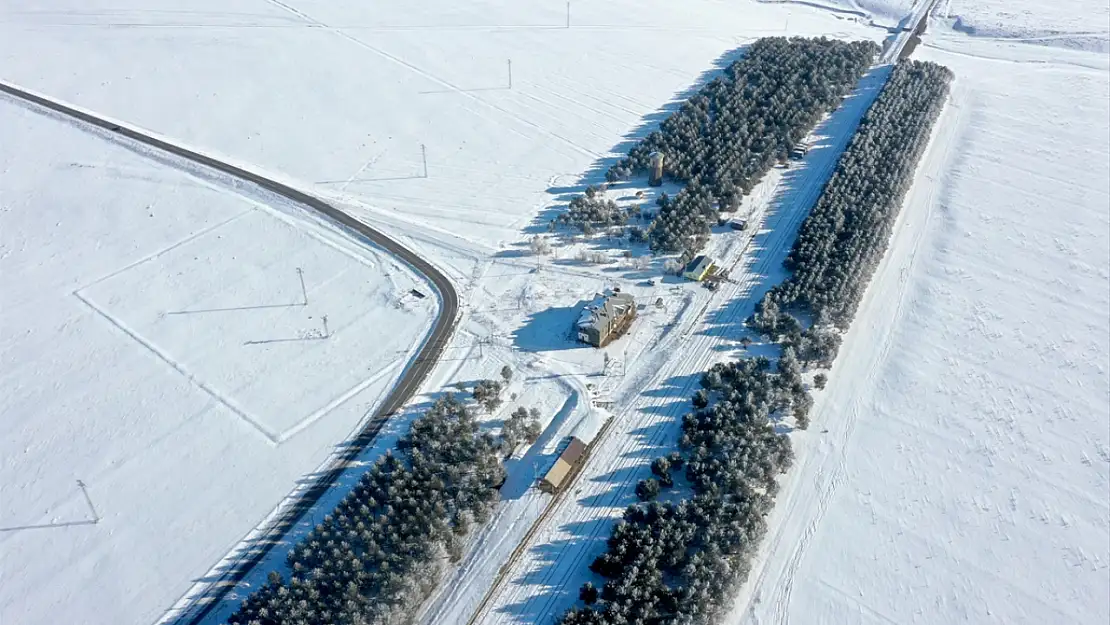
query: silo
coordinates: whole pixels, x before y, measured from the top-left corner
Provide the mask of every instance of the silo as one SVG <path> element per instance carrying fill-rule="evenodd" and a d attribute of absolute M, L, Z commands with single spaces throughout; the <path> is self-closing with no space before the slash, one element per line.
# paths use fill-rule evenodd
<path fill-rule="evenodd" d="M 662 184 L 664 161 L 664 155 L 660 152 L 652 152 L 650 155 L 650 163 L 649 186 L 659 186 Z"/>

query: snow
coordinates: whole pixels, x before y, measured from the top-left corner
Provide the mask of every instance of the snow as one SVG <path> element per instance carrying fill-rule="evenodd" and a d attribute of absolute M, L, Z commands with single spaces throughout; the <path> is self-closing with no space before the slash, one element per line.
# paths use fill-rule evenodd
<path fill-rule="evenodd" d="M 569 606 L 609 528 L 657 452 L 673 447 L 676 420 L 705 366 L 738 353 L 736 323 L 781 275 L 780 262 L 794 228 L 882 77 L 878 72 L 815 136 L 804 166 L 772 171 L 745 202 L 749 230 L 717 229 L 707 250 L 734 279 L 716 293 L 660 273 L 664 259 L 627 258 L 604 238 L 552 238 L 552 256 L 530 257 L 527 242 L 626 149 L 757 37 L 786 34 L 878 39 L 913 6 L 904 0 L 768 3 L 574 0 L 569 30 L 563 3 L 210 0 L 5 0 L 0 28 L 2 78 L 318 193 L 430 259 L 455 282 L 462 304 L 458 330 L 422 391 L 308 516 L 324 514 L 422 408 L 455 385 L 515 370 L 503 409 L 482 417 L 491 430 L 517 405 L 539 408 L 546 428 L 538 443 L 516 450 L 493 522 L 480 531 L 421 616 L 426 623 L 466 622 L 536 521 L 547 515 L 483 613 L 483 622 L 529 622 Z M 2 527 L 86 522 L 92 513 L 75 481 L 86 483 L 100 523 L 0 533 L 0 622 L 152 623 L 175 617 L 250 541 L 250 534 L 320 466 L 383 395 L 428 329 L 436 302 L 405 295 L 422 284 L 408 270 L 274 198 L 0 101 L 1 408 L 13 433 L 0 444 Z M 1106 60 L 1099 55 L 966 35 L 947 26 L 958 15 L 982 33 L 1006 5 L 952 1 L 917 51 L 951 65 L 963 77 L 927 173 L 944 184 L 918 188 L 899 239 L 814 415 L 814 429 L 796 439 L 800 457 L 772 523 L 773 539 L 737 607 L 737 618 L 859 623 L 862 611 L 894 609 L 898 621 L 1025 620 L 1099 621 L 1093 593 L 1106 579 L 1107 440 L 1086 415 L 1106 412 L 1106 159 Z M 570 334 L 584 301 L 617 285 L 642 307 L 628 334 L 601 351 L 580 345 Z M 611 414 L 594 403 L 613 401 L 613 419 L 574 490 L 559 502 L 531 487 L 568 435 L 592 440 Z M 1071 15 L 1024 1 L 1006 34 L 1068 32 L 1035 42 L 1060 46 L 1079 32 Z M 284 559 L 279 547 L 213 615 L 213 625 Z M 1016 491 L 1010 542 L 999 542 L 983 506 L 1009 507 L 1009 487 Z M 605 192 L 620 204 L 653 202 L 641 180 Z M 937 529 L 953 546 L 906 533 L 902 521 Z M 866 598 L 850 603 L 820 584 L 831 580 Z M 303 307 L 297 267 L 302 268 L 310 303 Z M 578 259 L 585 252 L 603 252 L 604 265 Z M 1083 6 L 1094 24 L 1103 8 Z M 1019 599 L 997 605 L 1011 587 Z"/>
<path fill-rule="evenodd" d="M 729 622 L 908 623 L 1062 622 L 1095 624 L 1110 621 L 1110 432 L 1106 429 L 1110 408 L 1110 127 L 1110 73 L 1105 56 L 1016 43 L 988 42 L 939 29 L 915 55 L 943 63 L 958 75 L 953 95 L 909 197 L 890 252 L 879 271 L 815 409 L 811 430 L 794 438 L 800 456 L 771 519 L 772 534 Z"/>
<path fill-rule="evenodd" d="M 411 288 L 429 289 L 398 262 L 305 219 L 296 209 L 231 189 L 223 180 L 194 175 L 151 159 L 139 149 L 92 134 L 4 99 L 0 104 L 0 285 L 0 364 L 5 435 L 0 445 L 0 560 L 5 580 L 0 586 L 0 620 L 6 623 L 87 622 L 153 622 L 187 590 L 192 580 L 218 561 L 370 414 L 429 330 L 437 302 L 407 295 Z M 91 503 L 86 502 L 77 481 L 85 483 Z"/>
<path fill-rule="evenodd" d="M 1016 40 L 1053 46 L 1068 47 L 1106 53 L 1110 48 L 1110 4 L 1088 0 L 1060 0 L 1049 4 L 1027 0 L 1015 3 L 996 0 L 945 0 L 939 14 L 952 21 L 953 28 L 976 37 Z"/>

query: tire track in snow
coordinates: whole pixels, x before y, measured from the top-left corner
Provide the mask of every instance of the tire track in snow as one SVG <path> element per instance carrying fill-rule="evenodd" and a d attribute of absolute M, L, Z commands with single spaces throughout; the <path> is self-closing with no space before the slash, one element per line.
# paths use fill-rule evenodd
<path fill-rule="evenodd" d="M 798 571 L 827 511 L 832 498 L 845 481 L 848 445 L 863 408 L 854 400 L 843 424 L 827 424 L 838 428 L 836 442 L 831 451 L 819 456 L 808 453 L 802 465 L 794 468 L 799 478 L 814 472 L 813 483 L 819 484 L 816 498 L 816 510 L 807 514 L 806 505 L 813 500 L 800 497 L 797 488 L 790 489 L 792 494 L 782 516 L 783 522 L 764 551 L 767 558 L 778 552 L 784 540 L 793 545 L 784 570 L 776 581 L 768 578 L 773 573 L 765 560 L 760 576 L 752 586 L 753 603 L 746 610 L 751 622 L 760 623 L 761 619 L 755 611 L 763 585 L 770 584 L 773 589 L 769 622 L 776 623 L 789 623 L 789 608 Z M 929 185 L 920 224 L 911 224 L 913 217 L 910 210 L 903 210 L 895 224 L 891 247 L 895 248 L 900 237 L 913 237 L 907 243 L 907 257 L 895 266 L 895 255 L 887 253 L 868 289 L 859 310 L 866 310 L 869 301 L 888 290 L 877 288 L 880 283 L 895 282 L 894 307 L 891 319 L 901 319 L 909 289 L 905 277 L 914 263 L 925 233 L 931 221 L 937 184 Z M 940 171 L 930 160 L 944 157 L 935 145 L 945 146 L 963 128 L 959 106 L 950 106 L 938 121 L 934 136 L 924 154 L 920 170 Z M 874 360 L 868 364 L 861 386 L 865 388 L 873 384 L 883 364 L 888 361 L 894 338 L 892 332 L 880 332 L 882 340 Z M 807 524 L 799 537 L 790 536 L 789 527 L 792 520 L 805 518 Z M 912 187 L 903 204 L 915 205 Z M 822 417 L 822 407 L 828 402 L 822 402 L 815 412 L 815 423 Z"/>
<path fill-rule="evenodd" d="M 571 139 L 545 128 L 507 109 L 485 100 L 450 82 L 434 75 L 399 57 L 359 39 L 339 28 L 330 26 L 278 0 L 266 0 L 272 4 L 295 15 L 310 24 L 329 31 L 389 61 L 406 68 L 421 76 L 473 101 L 502 113 L 520 123 L 561 142 L 578 152 L 599 160 L 603 155 L 581 145 Z"/>

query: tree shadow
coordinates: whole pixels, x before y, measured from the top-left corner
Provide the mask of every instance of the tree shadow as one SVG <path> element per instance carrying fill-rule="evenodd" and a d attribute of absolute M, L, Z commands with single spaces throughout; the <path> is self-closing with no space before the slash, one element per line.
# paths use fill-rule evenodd
<path fill-rule="evenodd" d="M 789 273 L 782 263 L 798 236 L 801 225 L 820 195 L 839 162 L 838 145 L 830 136 L 853 137 L 855 127 L 840 128 L 856 115 L 856 104 L 864 107 L 860 119 L 885 83 L 886 68 L 873 68 L 864 74 L 857 85 L 835 111 L 817 124 L 811 134 L 818 139 L 810 148 L 802 162 L 785 170 L 773 197 L 769 200 L 763 220 L 765 227 L 753 235 L 742 256 L 742 263 L 733 270 L 733 275 L 747 277 L 750 285 L 725 305 L 714 310 L 706 316 L 704 335 L 727 339 L 714 349 L 720 352 L 738 352 L 742 350 L 741 339 L 746 335 L 755 342 L 758 338 L 749 334 L 743 324 L 767 291 L 787 278 Z M 775 236 L 783 239 L 775 242 L 772 250 L 772 240 Z"/>
<path fill-rule="evenodd" d="M 215 624 L 237 609 L 245 597 L 250 594 L 269 571 L 283 568 L 287 554 L 298 542 L 324 520 L 353 489 L 373 462 L 390 450 L 394 450 L 398 442 L 409 430 L 413 421 L 422 415 L 437 401 L 453 391 L 441 390 L 423 394 L 421 401 L 407 406 L 393 414 L 367 413 L 367 418 L 351 438 L 333 446 L 335 461 L 328 463 L 328 469 L 310 473 L 296 481 L 294 490 L 282 500 L 288 505 L 265 523 L 258 535 L 246 538 L 216 567 L 193 582 L 208 584 L 179 611 L 165 621 L 174 625 Z"/>
<path fill-rule="evenodd" d="M 589 564 L 606 550 L 606 542 L 620 516 L 603 514 L 593 519 L 563 524 L 557 528 L 563 536 L 556 540 L 535 544 L 528 549 L 535 565 L 518 577 L 508 580 L 508 584 L 532 586 L 527 599 L 500 607 L 498 612 L 513 616 L 518 622 L 535 623 L 552 623 L 578 600 L 578 582 L 590 581 L 600 588 L 605 580 L 588 571 Z M 591 482 L 606 485 L 604 492 L 578 498 L 574 503 L 580 507 L 624 509 L 638 501 L 632 487 L 634 483 L 651 475 L 649 465 L 652 459 L 675 450 L 681 417 L 690 406 L 689 396 L 700 380 L 700 373 L 672 377 L 657 388 L 644 392 L 652 397 L 675 400 L 644 410 L 677 417 L 633 430 L 630 434 L 633 444 L 628 445 L 621 457 L 638 461 L 592 478 Z M 684 482 L 676 478 L 676 488 L 665 490 L 661 499 L 676 497 Z M 576 482 L 565 496 L 576 497 L 582 488 L 581 482 Z"/>
<path fill-rule="evenodd" d="M 579 586 L 570 582 L 585 578 L 599 586 L 603 581 L 587 569 L 588 565 L 606 550 L 606 541 L 617 519 L 607 518 L 564 524 L 559 529 L 571 537 L 534 546 L 528 551 L 538 566 L 516 578 L 509 580 L 510 584 L 540 587 L 524 600 L 501 607 L 498 612 L 511 615 L 519 622 L 538 624 L 555 623 L 565 610 L 577 600 Z M 567 552 L 577 553 L 574 558 L 565 558 Z"/>
<path fill-rule="evenodd" d="M 502 500 L 517 500 L 526 493 L 536 481 L 541 476 L 553 465 L 561 450 L 557 449 L 548 455 L 543 452 L 566 420 L 576 409 L 580 400 L 579 395 L 576 391 L 570 395 L 539 437 L 520 458 L 510 458 L 503 463 L 509 476 L 500 489 Z"/>
<path fill-rule="evenodd" d="M 657 130 L 660 124 L 671 115 L 680 109 L 682 105 L 734 62 L 742 58 L 749 47 L 745 45 L 724 53 L 715 60 L 710 68 L 702 72 L 689 87 L 673 95 L 670 101 L 655 111 L 643 117 L 640 124 L 624 135 L 620 142 L 610 149 L 608 155 L 598 160 L 580 176 L 575 184 L 548 187 L 547 193 L 552 196 L 553 204 L 544 208 L 524 230 L 525 234 L 532 235 L 552 232 L 550 225 L 557 216 L 565 211 L 565 205 L 575 196 L 584 193 L 587 186 L 605 183 L 608 170 L 627 154 L 631 148 L 653 131 Z M 610 185 L 611 189 L 634 185 L 629 182 L 618 182 Z M 566 230 L 554 229 L 555 234 L 565 234 Z"/>

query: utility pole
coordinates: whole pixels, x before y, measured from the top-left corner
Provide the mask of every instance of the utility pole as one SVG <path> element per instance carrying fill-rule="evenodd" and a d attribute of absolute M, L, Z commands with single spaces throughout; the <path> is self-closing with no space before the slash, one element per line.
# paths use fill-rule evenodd
<path fill-rule="evenodd" d="M 93 523 L 96 524 L 99 522 L 100 518 L 87 491 L 85 483 L 81 480 L 77 480 L 77 484 L 81 490 L 93 516 Z"/>
<path fill-rule="evenodd" d="M 428 179 L 428 171 L 426 153 L 426 146 L 423 144 L 421 144 L 422 159 L 423 165 L 423 177 Z"/>
<path fill-rule="evenodd" d="M 296 271 L 298 274 L 302 291 L 302 306 L 308 306 L 308 301 L 307 292 L 303 276 L 303 269 L 297 266 Z"/>
<path fill-rule="evenodd" d="M 511 91 L 512 87 L 512 66 L 511 59 L 508 59 L 508 87 Z"/>
<path fill-rule="evenodd" d="M 328 326 L 328 319 L 327 315 L 323 315 L 322 318 L 324 330 L 324 337 L 325 339 L 330 337 L 330 332 Z"/>
<path fill-rule="evenodd" d="M 569 29 L 571 22 L 571 4 L 569 0 L 566 3 L 566 28 Z"/>

